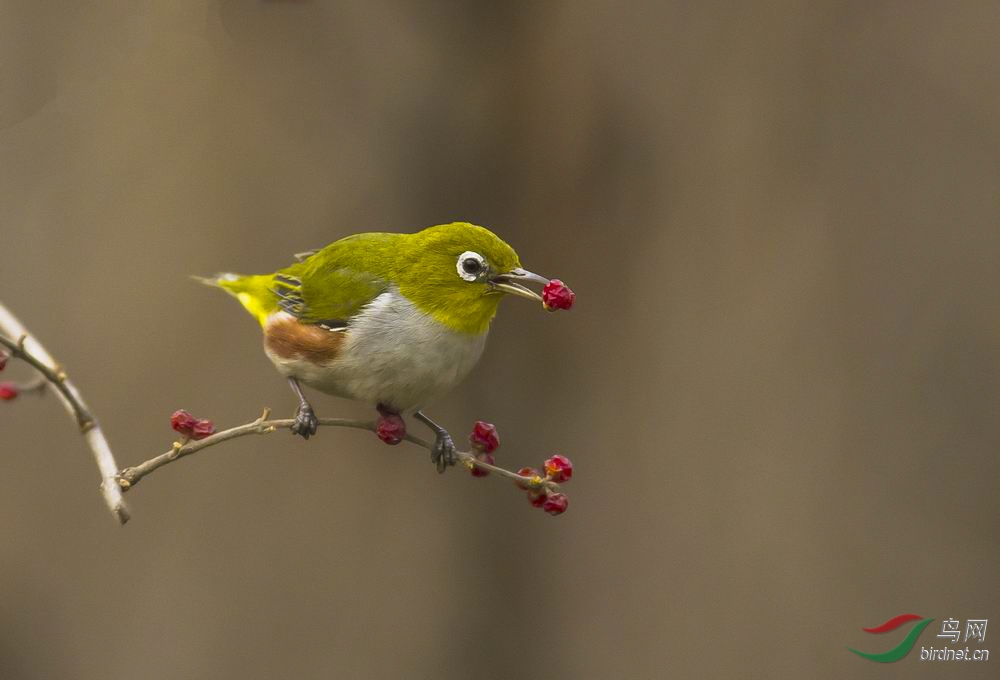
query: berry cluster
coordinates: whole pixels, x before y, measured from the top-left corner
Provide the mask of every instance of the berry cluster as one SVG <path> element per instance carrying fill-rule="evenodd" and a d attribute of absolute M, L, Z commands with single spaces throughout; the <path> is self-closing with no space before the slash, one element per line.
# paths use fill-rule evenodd
<path fill-rule="evenodd" d="M 572 306 L 575 300 L 575 293 L 559 279 L 551 279 L 544 287 L 542 291 L 543 306 L 550 311 L 557 309 L 569 310 Z"/>
<path fill-rule="evenodd" d="M 197 419 L 192 414 L 185 410 L 181 409 L 174 412 L 171 417 L 171 424 L 173 429 L 184 437 L 190 439 L 198 440 L 203 439 L 211 435 L 215 432 L 215 427 L 211 420 L 203 419 Z"/>
<path fill-rule="evenodd" d="M 534 507 L 538 507 L 552 515 L 562 514 L 568 508 L 568 499 L 566 495 L 556 490 L 554 485 L 568 481 L 572 478 L 573 464 L 567 457 L 556 454 L 544 462 L 544 477 L 536 468 L 526 467 L 516 472 L 520 479 L 514 483 L 527 493 L 529 501 Z M 476 459 L 491 465 L 495 464 L 493 453 L 500 445 L 498 434 L 495 425 L 481 421 L 477 421 L 469 438 Z M 486 477 L 489 471 L 471 463 L 469 472 L 475 477 Z"/>
<path fill-rule="evenodd" d="M 546 460 L 543 467 L 545 472 L 544 477 L 536 468 L 526 467 L 521 469 L 517 472 L 524 480 L 516 482 L 517 486 L 527 492 L 528 499 L 532 506 L 541 508 L 546 512 L 552 515 L 559 515 L 566 511 L 568 504 L 568 498 L 565 494 L 551 490 L 551 485 L 565 482 L 571 479 L 573 471 L 573 464 L 567 457 L 557 454 Z"/>

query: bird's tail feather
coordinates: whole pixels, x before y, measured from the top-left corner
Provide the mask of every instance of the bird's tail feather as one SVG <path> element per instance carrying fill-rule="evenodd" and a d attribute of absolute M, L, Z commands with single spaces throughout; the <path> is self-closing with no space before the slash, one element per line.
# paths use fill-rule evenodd
<path fill-rule="evenodd" d="M 278 309 L 276 299 L 272 291 L 273 283 L 273 275 L 251 275 L 247 276 L 231 273 L 221 273 L 211 277 L 191 276 L 197 281 L 209 286 L 221 288 L 238 300 L 251 315 L 255 317 L 262 326 L 266 323 L 267 317 Z"/>

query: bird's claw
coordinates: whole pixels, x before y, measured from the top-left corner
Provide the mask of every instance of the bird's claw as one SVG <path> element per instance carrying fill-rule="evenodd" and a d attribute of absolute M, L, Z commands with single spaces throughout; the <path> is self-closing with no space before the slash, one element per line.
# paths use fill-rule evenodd
<path fill-rule="evenodd" d="M 443 473 L 447 467 L 455 465 L 458 461 L 457 450 L 452 438 L 446 431 L 441 430 L 437 432 L 435 442 L 431 451 L 431 458 L 439 473 Z"/>
<path fill-rule="evenodd" d="M 308 440 L 308 438 L 316 433 L 319 424 L 318 420 L 310 406 L 306 404 L 301 404 L 297 411 L 291 429 L 292 433 L 300 436 L 304 439 Z"/>

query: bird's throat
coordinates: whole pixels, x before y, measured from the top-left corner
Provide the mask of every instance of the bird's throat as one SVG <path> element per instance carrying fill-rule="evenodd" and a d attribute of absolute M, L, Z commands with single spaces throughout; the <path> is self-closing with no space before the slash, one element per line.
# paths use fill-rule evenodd
<path fill-rule="evenodd" d="M 414 304 L 418 309 L 452 330 L 473 335 L 479 335 L 487 331 L 497 311 L 502 295 L 490 294 L 483 294 L 471 287 L 465 289 L 442 286 L 416 286 L 409 288 L 400 285 L 400 293 Z"/>

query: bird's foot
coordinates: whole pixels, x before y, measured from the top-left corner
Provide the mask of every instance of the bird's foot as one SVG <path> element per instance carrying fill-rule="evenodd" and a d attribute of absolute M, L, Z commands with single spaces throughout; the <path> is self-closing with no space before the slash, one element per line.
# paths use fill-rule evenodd
<path fill-rule="evenodd" d="M 308 403 L 302 402 L 296 413 L 291 429 L 292 433 L 300 436 L 304 439 L 308 440 L 308 438 L 316 433 L 319 423 L 318 419 L 315 415 L 311 407 Z"/>
<path fill-rule="evenodd" d="M 389 445 L 395 445 L 401 442 L 404 438 L 406 434 L 406 425 L 400 414 L 379 403 L 377 407 L 379 414 L 379 418 L 376 424 L 376 433 L 380 440 Z"/>
<path fill-rule="evenodd" d="M 414 416 L 429 427 L 435 432 L 435 441 L 431 451 L 431 459 L 439 473 L 443 473 L 447 467 L 455 465 L 458 461 L 458 453 L 452 437 L 445 429 L 436 423 L 421 411 L 415 411 Z"/>
<path fill-rule="evenodd" d="M 439 473 L 443 473 L 447 467 L 455 465 L 458 462 L 457 449 L 451 436 L 447 431 L 441 429 L 436 432 L 435 442 L 431 451 L 431 459 Z"/>

